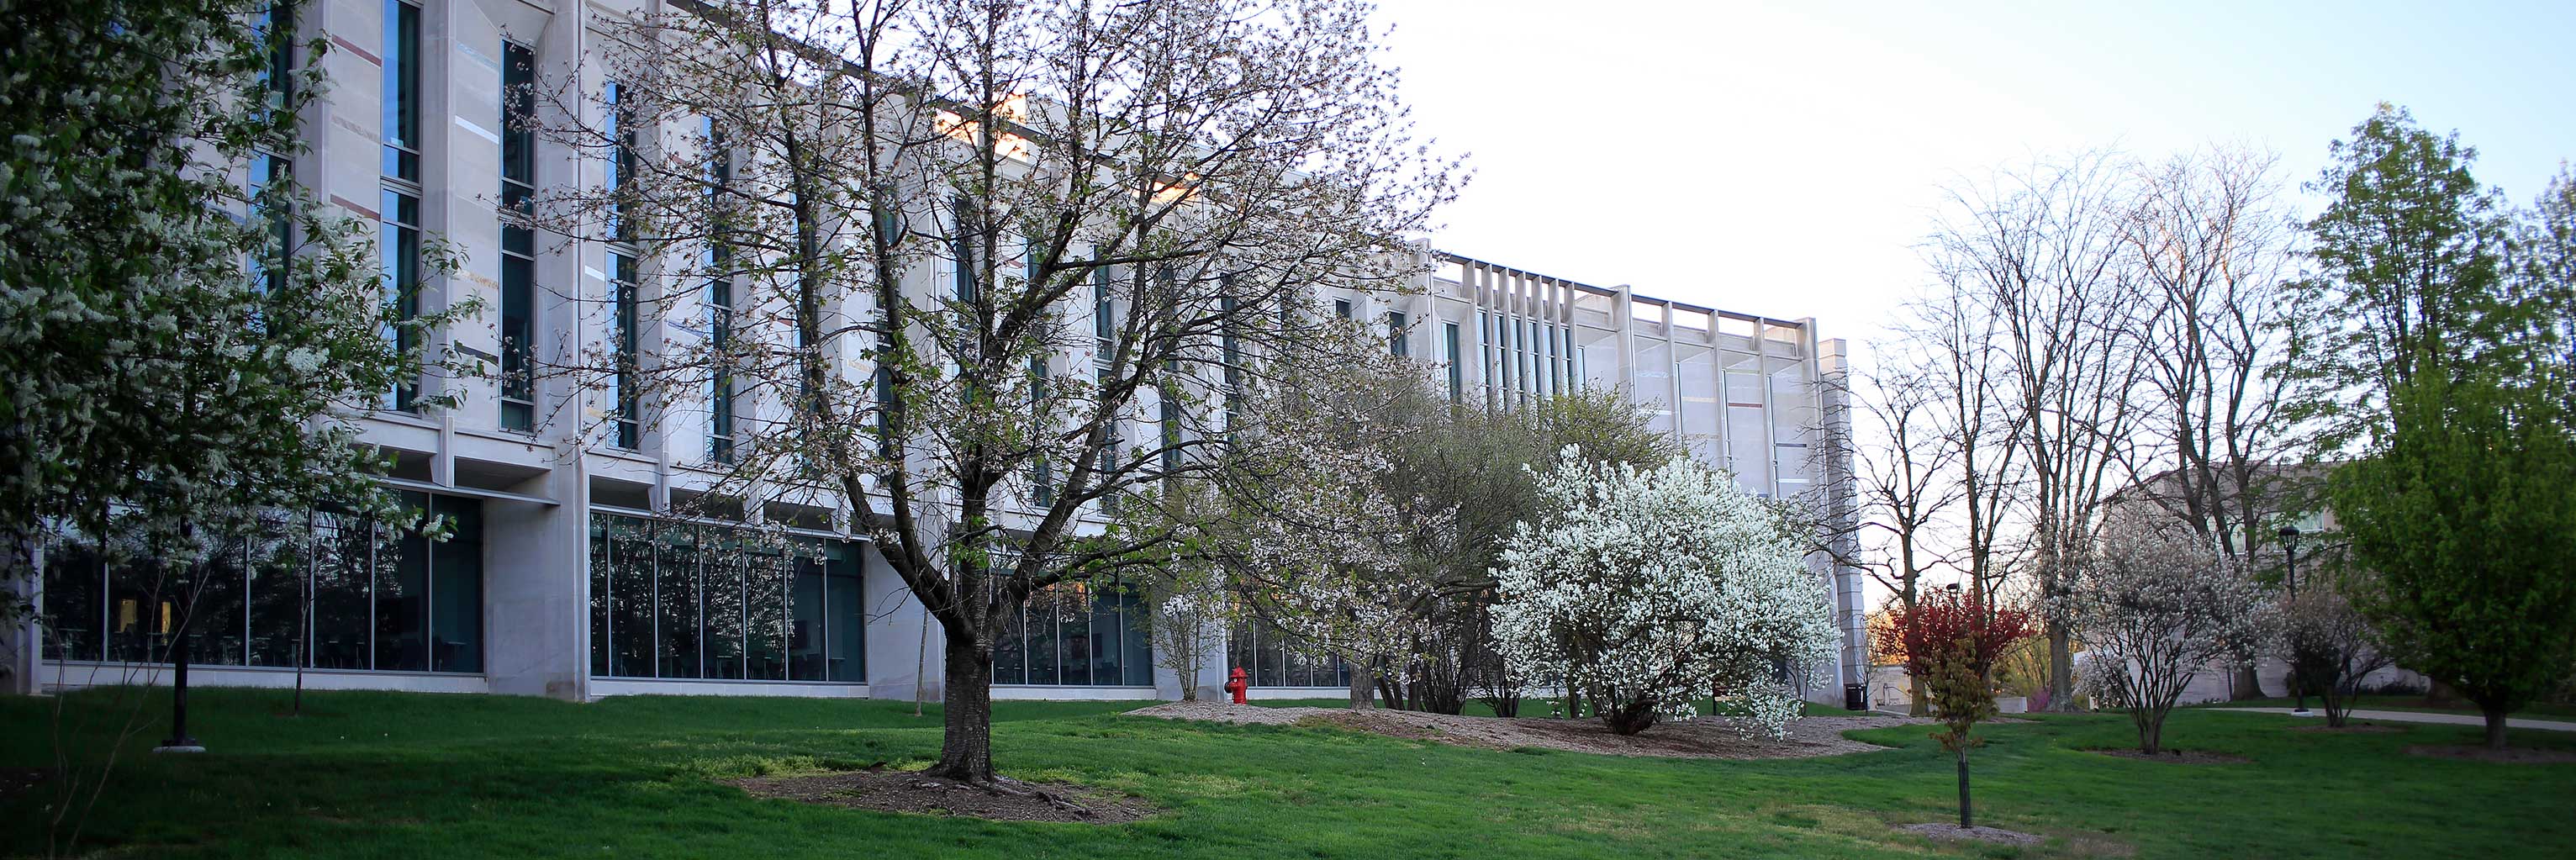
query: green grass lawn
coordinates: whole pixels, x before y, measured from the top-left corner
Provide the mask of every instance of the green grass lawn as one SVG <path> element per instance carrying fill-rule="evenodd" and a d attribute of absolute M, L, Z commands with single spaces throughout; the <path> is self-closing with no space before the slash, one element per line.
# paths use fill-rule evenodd
<path fill-rule="evenodd" d="M 997 761 L 1015 777 L 1080 781 L 1141 794 L 1169 812 L 1131 825 L 1005 824 L 864 812 L 751 798 L 715 778 L 925 760 L 938 747 L 938 718 L 913 718 L 909 703 L 730 698 L 620 698 L 587 705 L 518 697 L 309 693 L 307 717 L 280 719 L 281 692 L 207 689 L 194 694 L 193 730 L 214 751 L 186 758 L 143 754 L 161 728 L 144 729 L 90 820 L 97 847 L 116 857 L 906 857 L 1510 858 L 1995 856 L 2308 857 L 2542 856 L 2576 843 L 2576 765 L 2499 765 L 2406 757 L 2406 744 L 2472 742 L 2474 727 L 2421 726 L 2390 734 L 2303 734 L 2286 717 L 2193 710 L 2172 717 L 2171 743 L 2250 757 L 2251 764 L 2187 767 L 2081 753 L 2131 739 L 2122 716 L 2068 716 L 1994 727 L 1975 760 L 1983 822 L 2060 837 L 2039 851 L 1939 847 L 1889 832 L 1888 824 L 1942 820 L 1953 813 L 1951 761 L 1916 725 L 1858 734 L 1901 749 L 1831 758 L 1743 763 L 1480 751 L 1323 729 L 1177 723 L 1115 716 L 1127 703 L 1000 703 L 994 732 Z M 0 698 L 0 768 L 47 763 L 51 699 Z M 0 856 L 41 852 L 47 785 L 0 805 Z M 2514 743 L 2576 749 L 2576 733 L 2515 732 Z M 73 711 L 103 708 L 108 693 L 71 697 Z"/>
<path fill-rule="evenodd" d="M 2356 709 L 2480 715 L 2480 711 L 2472 704 L 2461 702 L 2449 707 L 2432 707 L 2421 696 L 2403 695 L 2367 695 L 2357 697 Z M 2538 702 L 2512 712 L 2508 716 L 2541 719 L 2567 720 L 2576 719 L 2576 705 Z M 2296 702 L 2291 698 L 2266 699 L 2215 703 L 2209 707 L 2292 707 Z M 2311 696 L 2308 704 L 2313 708 L 2322 708 L 2322 701 Z"/>

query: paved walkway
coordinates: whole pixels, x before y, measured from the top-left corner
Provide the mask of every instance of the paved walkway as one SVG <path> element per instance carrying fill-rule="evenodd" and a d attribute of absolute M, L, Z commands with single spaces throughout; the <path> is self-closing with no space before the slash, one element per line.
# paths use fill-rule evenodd
<path fill-rule="evenodd" d="M 2362 720 L 2484 726 L 2484 720 L 2481 715 L 2449 713 L 2357 709 L 2350 712 L 2350 718 Z M 2507 717 L 2507 725 L 2511 728 L 2576 732 L 2576 722 L 2514 717 Z M 2291 714 L 2290 708 L 2230 708 L 2212 708 L 2212 710 L 2281 714 Z M 2314 713 L 2321 720 L 2323 715 L 2320 709 Z"/>

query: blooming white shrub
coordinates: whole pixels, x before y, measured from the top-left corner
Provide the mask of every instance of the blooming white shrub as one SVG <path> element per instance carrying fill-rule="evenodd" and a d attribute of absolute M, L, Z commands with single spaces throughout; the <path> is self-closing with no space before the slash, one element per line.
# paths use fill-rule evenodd
<path fill-rule="evenodd" d="M 1553 514 L 1539 522 L 1520 522 L 1502 554 L 1493 631 L 1505 658 L 1530 677 L 1555 677 L 1594 700 L 1613 730 L 1628 734 L 1644 730 L 1662 714 L 1683 712 L 1693 700 L 1721 690 L 1742 700 L 1748 728 L 1778 737 L 1801 710 L 1794 691 L 1777 677 L 1788 667 L 1826 664 L 1831 660 L 1834 634 L 1822 582 L 1807 568 L 1799 541 L 1781 517 L 1722 474 L 1683 457 L 1651 469 L 1585 462 L 1569 447 L 1553 469 L 1536 478 Z"/>
<path fill-rule="evenodd" d="M 2179 527 L 2129 516 L 2107 522 L 2068 592 L 2055 606 L 2087 651 L 2089 660 L 2080 666 L 2079 690 L 2093 697 L 2098 705 L 2129 710 L 2138 729 L 2141 749 L 2152 754 L 2160 749 L 2162 722 L 2190 681 L 2204 668 L 2242 664 L 2263 644 L 2274 615 L 2268 589 L 2255 581 L 2239 563 L 2221 556 L 2205 541 Z"/>

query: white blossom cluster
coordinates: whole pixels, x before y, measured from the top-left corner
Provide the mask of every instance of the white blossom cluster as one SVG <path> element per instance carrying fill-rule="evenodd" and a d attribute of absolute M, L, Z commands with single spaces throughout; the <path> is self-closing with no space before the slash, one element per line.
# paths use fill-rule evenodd
<path fill-rule="evenodd" d="M 1747 728 L 1778 737 L 1801 709 L 1793 690 L 1779 679 L 1781 668 L 1829 663 L 1834 639 L 1828 605 L 1793 533 L 1775 513 L 1722 474 L 1683 457 L 1652 469 L 1586 462 L 1569 446 L 1553 469 L 1536 477 L 1552 515 L 1542 522 L 1520 522 L 1502 554 L 1493 632 L 1506 658 L 1531 677 L 1557 677 L 1608 712 L 1633 703 L 1671 714 L 1718 689 L 1739 697 L 1750 715 Z"/>
<path fill-rule="evenodd" d="M 2128 709 L 2139 717 L 2142 731 L 2151 731 L 2197 673 L 2216 663 L 2230 666 L 2250 659 L 2265 640 L 2274 615 L 2269 589 L 2254 580 L 2240 563 L 2220 556 L 2207 542 L 2180 529 L 2141 518 L 2116 518 L 2105 525 L 2073 585 L 2056 606 L 2088 653 L 2089 660 L 2080 667 L 2080 687 L 2100 705 Z"/>

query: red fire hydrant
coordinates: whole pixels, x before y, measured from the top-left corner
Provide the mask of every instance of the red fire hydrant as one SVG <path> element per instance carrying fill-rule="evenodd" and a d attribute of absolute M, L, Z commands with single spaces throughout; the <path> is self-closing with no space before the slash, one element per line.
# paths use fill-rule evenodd
<path fill-rule="evenodd" d="M 1243 667 L 1236 667 L 1231 670 L 1229 679 L 1223 686 L 1224 690 L 1232 695 L 1233 704 L 1241 705 L 1247 703 L 1246 695 L 1249 685 L 1247 673 Z"/>

